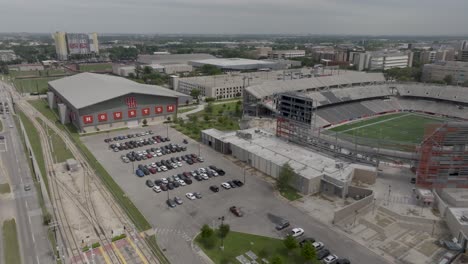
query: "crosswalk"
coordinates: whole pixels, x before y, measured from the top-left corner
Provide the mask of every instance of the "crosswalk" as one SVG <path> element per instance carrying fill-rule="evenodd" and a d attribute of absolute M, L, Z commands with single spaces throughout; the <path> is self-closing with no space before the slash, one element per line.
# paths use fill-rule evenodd
<path fill-rule="evenodd" d="M 185 231 L 177 229 L 159 228 L 154 228 L 155 234 L 158 235 L 173 235 L 182 237 L 186 242 L 190 242 L 192 239 Z"/>

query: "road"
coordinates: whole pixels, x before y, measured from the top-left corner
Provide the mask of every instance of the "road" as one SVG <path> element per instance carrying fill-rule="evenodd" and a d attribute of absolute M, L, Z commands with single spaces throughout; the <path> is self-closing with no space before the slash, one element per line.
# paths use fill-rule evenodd
<path fill-rule="evenodd" d="M 16 220 L 22 263 L 51 263 L 53 262 L 50 244 L 47 238 L 47 230 L 42 223 L 42 214 L 37 197 L 37 192 L 33 182 L 26 155 L 21 141 L 19 137 L 20 133 L 15 124 L 12 113 L 6 114 L 2 115 L 3 130 L 0 134 L 5 137 L 0 150 L 0 174 L 9 182 L 12 194 L 7 198 L 0 200 L 0 208 L 2 208 L 0 215 L 2 220 L 14 217 Z M 0 82 L 0 99 L 3 103 L 7 102 L 11 111 L 12 105 L 9 94 L 5 88 L 4 83 Z M 32 188 L 27 192 L 24 185 L 28 185 Z M 2 210 L 7 207 L 10 210 Z"/>

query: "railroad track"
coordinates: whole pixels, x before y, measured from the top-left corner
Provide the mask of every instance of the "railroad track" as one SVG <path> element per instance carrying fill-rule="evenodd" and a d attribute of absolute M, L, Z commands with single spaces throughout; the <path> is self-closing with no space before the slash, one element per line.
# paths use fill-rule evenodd
<path fill-rule="evenodd" d="M 71 140 L 68 134 L 59 128 L 47 118 L 40 113 L 32 106 L 28 103 L 24 101 L 19 101 L 18 104 L 20 108 L 31 116 L 35 116 L 40 119 L 45 125 L 51 129 L 61 138 L 72 154 L 82 167 L 84 175 L 84 181 L 83 186 L 85 202 L 84 203 L 77 199 L 70 198 L 74 204 L 80 207 L 80 210 L 94 228 L 96 234 L 103 245 L 112 243 L 105 233 L 101 225 L 91 195 L 93 186 L 97 190 L 114 214 L 115 219 L 117 219 L 135 241 L 142 241 L 142 243 L 135 243 L 135 246 L 142 252 L 144 257 L 148 263 L 162 263 L 157 257 L 159 255 L 147 243 L 144 239 L 135 240 L 138 232 L 131 221 L 126 217 L 121 217 L 126 215 L 122 208 L 116 203 L 113 197 L 90 166 L 87 161 Z M 110 256 L 113 263 L 120 263 L 120 261 L 112 246 Z M 70 190 L 64 190 L 65 186 L 55 181 L 56 187 L 61 185 L 63 191 L 70 193 Z M 47 152 L 49 157 L 51 158 L 51 147 L 48 146 Z M 76 244 L 77 239 L 71 239 L 75 242 L 74 249 L 79 248 Z M 41 126 L 35 119 L 35 126 Z M 55 170 L 51 177 L 55 178 Z M 63 211 L 59 214 L 65 217 Z M 48 140 L 44 140 L 49 144 Z M 78 250 L 80 254 L 82 252 Z"/>

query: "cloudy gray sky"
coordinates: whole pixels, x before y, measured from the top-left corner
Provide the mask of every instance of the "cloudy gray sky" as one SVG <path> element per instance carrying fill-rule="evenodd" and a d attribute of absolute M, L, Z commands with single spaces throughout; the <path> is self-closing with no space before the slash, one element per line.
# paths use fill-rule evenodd
<path fill-rule="evenodd" d="M 411 34 L 445 35 L 468 34 L 468 0 L 0 0 L 0 32 L 51 32 L 55 31 L 84 32 L 94 31 L 102 33 L 282 33 L 341 34 Z"/>

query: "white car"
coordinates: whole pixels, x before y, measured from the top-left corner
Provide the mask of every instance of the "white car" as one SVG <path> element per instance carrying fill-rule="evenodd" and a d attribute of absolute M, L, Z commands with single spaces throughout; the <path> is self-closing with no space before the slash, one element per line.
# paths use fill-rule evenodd
<path fill-rule="evenodd" d="M 336 255 L 330 254 L 332 255 L 329 255 L 323 259 L 323 262 L 326 264 L 331 264 L 336 262 L 338 258 Z"/>
<path fill-rule="evenodd" d="M 182 165 L 182 163 L 181 162 L 177 162 L 177 166 L 181 167 Z"/>
<path fill-rule="evenodd" d="M 168 182 L 167 178 L 162 178 L 161 180 L 164 184 L 168 184 Z"/>
<path fill-rule="evenodd" d="M 166 166 L 161 166 L 161 168 L 164 172 L 168 170 Z"/>
<path fill-rule="evenodd" d="M 191 200 L 195 200 L 197 198 L 191 193 L 186 193 L 186 197 Z"/>
<path fill-rule="evenodd" d="M 185 186 L 186 185 L 185 181 L 184 181 L 180 179 L 179 181 L 178 179 L 178 181 L 181 186 Z"/>
<path fill-rule="evenodd" d="M 226 189 L 230 189 L 231 187 L 229 183 L 225 182 L 221 183 L 221 186 Z"/>
<path fill-rule="evenodd" d="M 313 243 L 312 242 L 312 246 L 317 250 L 321 250 L 320 249 L 324 248 L 324 244 L 321 242 L 317 241 Z"/>
<path fill-rule="evenodd" d="M 156 185 L 157 186 L 155 186 L 152 188 L 154 192 L 155 191 L 157 193 L 161 192 L 161 188 L 160 187 Z"/>
<path fill-rule="evenodd" d="M 214 174 L 212 175 L 216 177 L 220 175 L 215 171 L 213 170 L 210 171 Z"/>
<path fill-rule="evenodd" d="M 171 166 L 175 168 L 177 168 L 179 166 L 175 163 L 171 163 Z"/>
<path fill-rule="evenodd" d="M 202 178 L 202 179 L 207 180 L 209 179 L 208 175 L 204 173 L 200 175 Z"/>
<path fill-rule="evenodd" d="M 304 234 L 304 230 L 301 228 L 293 228 L 290 233 L 291 236 L 294 237 L 298 237 L 303 235 Z"/>
<path fill-rule="evenodd" d="M 159 150 L 157 153 L 156 151 L 156 154 L 158 157 L 163 155 L 162 154 Z"/>

